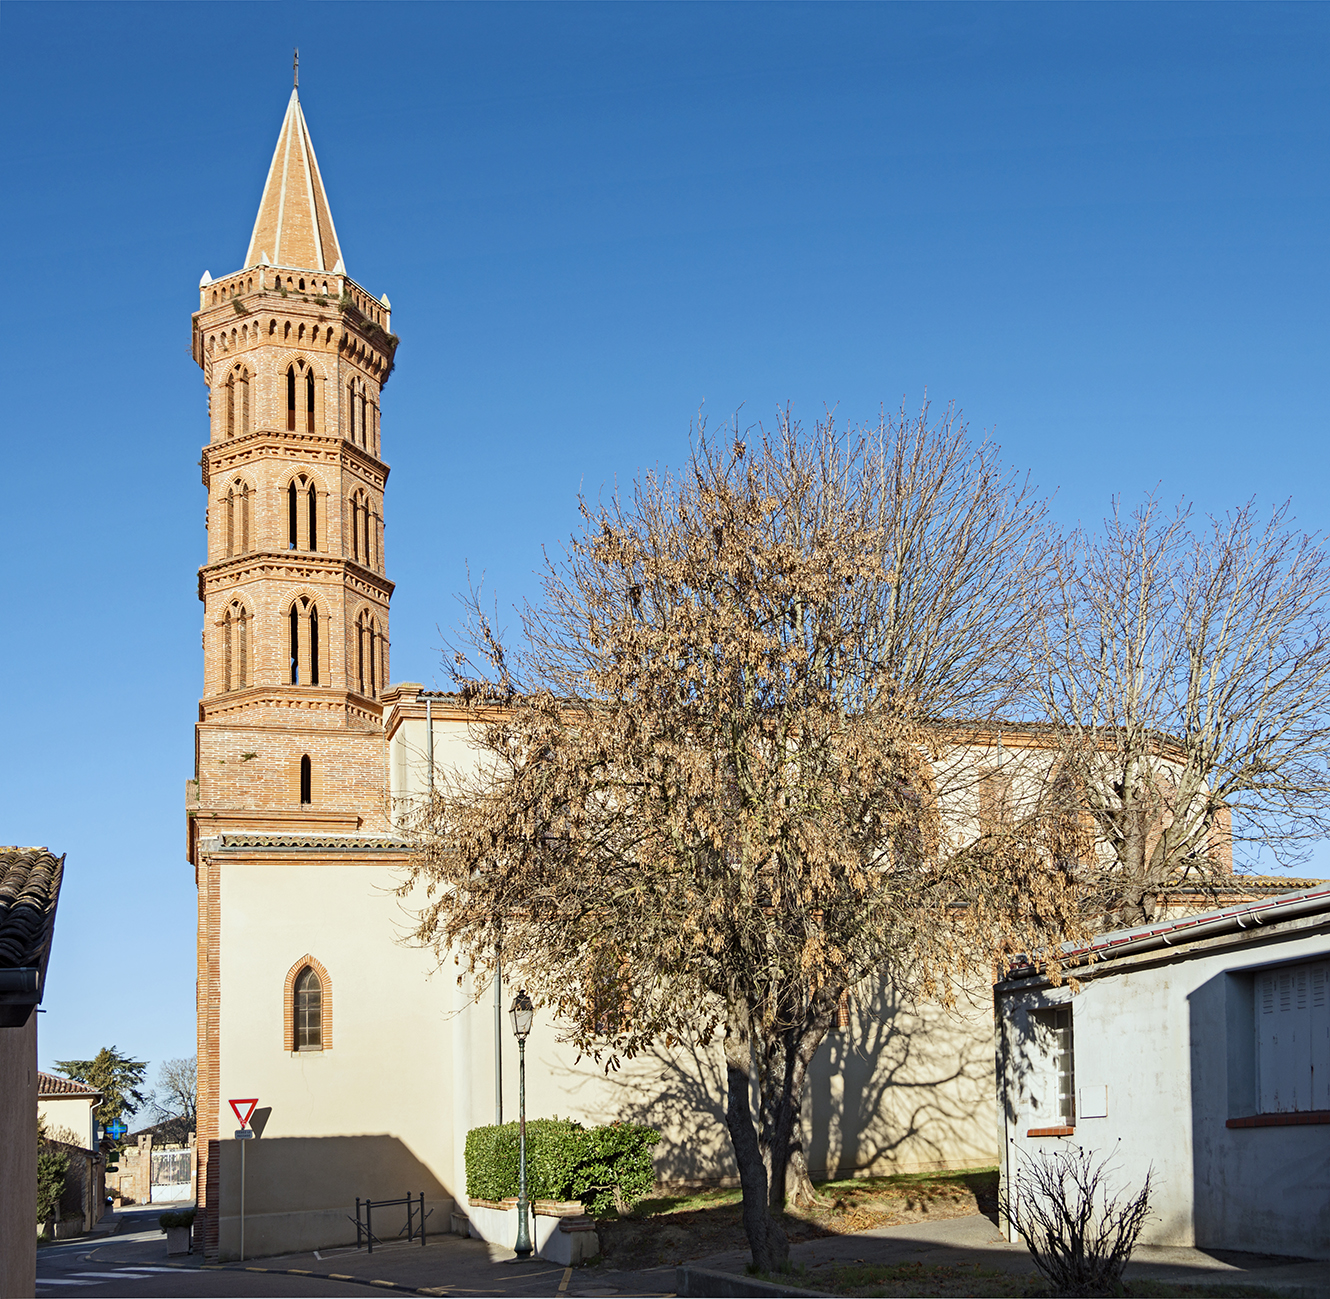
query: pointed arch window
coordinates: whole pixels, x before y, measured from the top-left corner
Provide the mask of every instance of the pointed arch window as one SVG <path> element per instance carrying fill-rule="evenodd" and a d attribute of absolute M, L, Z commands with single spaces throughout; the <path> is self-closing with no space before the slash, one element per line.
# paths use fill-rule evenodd
<path fill-rule="evenodd" d="M 312 764 L 309 754 L 304 754 L 300 761 L 300 801 L 302 805 L 310 805 L 312 801 Z"/>
<path fill-rule="evenodd" d="M 250 492 L 248 483 L 238 477 L 228 488 L 224 501 L 226 555 L 248 552 L 250 548 Z"/>
<path fill-rule="evenodd" d="M 294 990 L 294 1048 L 298 1051 L 323 1050 L 322 1020 L 322 983 L 312 967 L 306 966 L 296 978 Z"/>
<path fill-rule="evenodd" d="M 228 375 L 225 386 L 225 433 L 227 438 L 234 437 L 236 430 L 236 388 L 235 375 Z"/>
<path fill-rule="evenodd" d="M 229 605 L 223 618 L 222 631 L 222 689 L 226 692 L 236 689 L 243 689 L 248 685 L 249 633 L 249 614 L 243 603 L 237 599 Z"/>
<path fill-rule="evenodd" d="M 297 549 L 298 543 L 299 503 L 299 493 L 295 480 L 288 486 L 288 549 L 293 550 Z"/>
<path fill-rule="evenodd" d="M 322 683 L 322 627 L 317 605 L 308 597 L 301 597 L 293 601 L 287 617 L 289 648 L 289 684 L 318 685 Z"/>
<path fill-rule="evenodd" d="M 307 371 L 305 384 L 306 394 L 306 431 L 311 433 L 315 432 L 315 378 L 312 369 Z"/>
<path fill-rule="evenodd" d="M 329 1051 L 333 1045 L 333 988 L 329 972 L 316 957 L 307 953 L 293 964 L 286 975 L 283 993 L 283 1048 L 287 1051 Z"/>
<path fill-rule="evenodd" d="M 318 549 L 317 540 L 318 531 L 317 524 L 317 490 L 311 482 L 307 490 L 308 540 L 308 549 L 314 551 Z"/>
<path fill-rule="evenodd" d="M 286 490 L 288 545 L 289 550 L 317 550 L 320 530 L 319 519 L 319 486 L 308 474 L 298 473 L 290 482 Z"/>
<path fill-rule="evenodd" d="M 373 615 L 366 609 L 357 617 L 357 681 L 360 695 L 376 699 L 378 686 L 381 679 L 380 666 L 378 659 L 382 638 Z"/>
<path fill-rule="evenodd" d="M 296 426 L 296 371 L 294 365 L 288 367 L 287 376 L 287 431 L 294 431 Z"/>

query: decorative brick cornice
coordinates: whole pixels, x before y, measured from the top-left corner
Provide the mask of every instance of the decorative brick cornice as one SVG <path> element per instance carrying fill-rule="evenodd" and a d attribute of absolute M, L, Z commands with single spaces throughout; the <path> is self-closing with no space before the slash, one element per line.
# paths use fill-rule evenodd
<path fill-rule="evenodd" d="M 212 593 L 229 593 L 234 586 L 257 581 L 337 582 L 365 597 L 388 603 L 395 589 L 395 583 L 354 560 L 317 552 L 301 551 L 260 551 L 256 550 L 229 557 L 199 568 L 200 599 Z"/>
<path fill-rule="evenodd" d="M 409 841 L 395 836 L 373 835 L 302 834 L 298 833 L 273 834 L 225 832 L 213 838 L 204 840 L 202 845 L 206 851 L 264 851 L 351 852 L 360 853 L 373 852 L 399 854 L 410 850 L 412 846 Z"/>

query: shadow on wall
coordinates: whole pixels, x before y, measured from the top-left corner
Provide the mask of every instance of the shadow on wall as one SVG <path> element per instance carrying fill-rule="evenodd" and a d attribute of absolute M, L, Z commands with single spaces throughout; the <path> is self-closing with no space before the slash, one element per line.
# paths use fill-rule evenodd
<path fill-rule="evenodd" d="M 232 1139 L 218 1142 L 220 1163 L 218 1250 L 222 1261 L 240 1256 L 241 1145 L 244 1150 L 244 1253 L 248 1257 L 355 1244 L 355 1201 L 396 1199 L 425 1192 L 428 1233 L 447 1232 L 454 1199 L 450 1191 L 401 1139 L 386 1135 L 318 1137 L 279 1137 L 241 1141 Z M 374 1213 L 375 1234 L 385 1240 L 395 1237 L 406 1222 L 404 1208 Z"/>
<path fill-rule="evenodd" d="M 607 1108 L 597 1095 L 588 1123 L 619 1121 L 649 1125 L 661 1131 L 662 1139 L 654 1154 L 657 1179 L 664 1185 L 737 1183 L 738 1177 L 725 1120 L 725 1068 L 720 1044 L 707 1047 L 684 1045 L 652 1048 L 607 1077 L 616 1098 Z M 557 1071 L 568 1095 L 575 1096 L 585 1088 L 597 1094 L 606 1082 L 599 1075 L 564 1069 Z"/>
<path fill-rule="evenodd" d="M 913 1011 L 888 991 L 880 991 L 869 1004 L 857 1009 L 851 1029 L 833 1032 L 821 1047 L 811 1069 L 803 1114 L 809 1167 L 817 1179 L 873 1171 L 904 1171 L 994 1163 L 999 1147 L 994 1100 L 994 1050 L 991 1009 L 985 1004 L 955 1015 L 933 1006 Z M 655 1156 L 656 1174 L 663 1185 L 737 1183 L 737 1170 L 725 1121 L 725 1070 L 720 1042 L 704 1047 L 654 1048 L 608 1076 L 614 1100 L 606 1106 L 601 1074 L 568 1069 L 559 1071 L 566 1095 L 588 1094 L 587 1122 L 629 1121 L 657 1127 L 663 1135 Z"/>
<path fill-rule="evenodd" d="M 951 1013 L 938 1006 L 910 1007 L 891 988 L 883 988 L 865 1005 L 857 1005 L 848 1029 L 833 1031 L 817 1053 L 810 1074 L 810 1099 L 805 1103 L 809 1169 L 816 1178 L 994 1163 L 999 1147 L 994 1100 L 994 1045 L 991 1008 L 985 1004 Z"/>

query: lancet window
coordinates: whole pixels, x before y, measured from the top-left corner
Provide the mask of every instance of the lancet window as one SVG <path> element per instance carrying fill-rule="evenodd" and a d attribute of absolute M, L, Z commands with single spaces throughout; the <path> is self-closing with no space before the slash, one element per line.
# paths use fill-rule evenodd
<path fill-rule="evenodd" d="M 378 533 L 378 517 L 373 508 L 369 494 L 362 489 L 357 489 L 351 497 L 351 557 L 367 567 L 376 568 L 379 554 Z"/>
<path fill-rule="evenodd" d="M 299 426 L 306 432 L 314 433 L 316 426 L 316 379 L 312 368 L 308 367 L 304 361 L 292 362 L 287 371 L 287 431 L 296 431 Z"/>
<path fill-rule="evenodd" d="M 237 366 L 227 377 L 224 387 L 225 415 L 225 437 L 243 436 L 250 431 L 250 372 L 243 366 Z"/>
<path fill-rule="evenodd" d="M 293 602 L 287 615 L 289 683 L 295 685 L 303 684 L 318 685 L 322 683 L 321 661 L 322 653 L 321 621 L 316 604 L 308 597 L 300 597 Z"/>
<path fill-rule="evenodd" d="M 228 486 L 223 502 L 226 554 L 229 556 L 250 551 L 251 523 L 251 493 L 248 483 L 240 477 Z"/>
<path fill-rule="evenodd" d="M 375 618 L 367 609 L 358 614 L 356 622 L 356 647 L 357 681 L 359 693 L 370 698 L 376 698 L 378 686 L 383 678 L 383 665 L 381 657 L 385 652 L 385 639 L 379 629 Z"/>
<path fill-rule="evenodd" d="M 316 551 L 319 547 L 320 523 L 319 488 L 312 478 L 304 474 L 298 474 L 288 485 L 286 492 L 288 550 Z"/>
<path fill-rule="evenodd" d="M 222 688 L 225 692 L 245 688 L 249 683 L 249 630 L 250 616 L 242 601 L 236 600 L 230 603 L 223 618 L 222 627 Z"/>

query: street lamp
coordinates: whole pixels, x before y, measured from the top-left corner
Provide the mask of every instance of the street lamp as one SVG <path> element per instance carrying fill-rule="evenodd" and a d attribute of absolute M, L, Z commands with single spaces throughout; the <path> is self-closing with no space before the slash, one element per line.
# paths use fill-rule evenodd
<path fill-rule="evenodd" d="M 514 1032 L 519 1044 L 519 1187 L 518 1206 L 519 1222 L 515 1253 L 521 1259 L 533 1253 L 528 1230 L 528 1212 L 526 1170 L 525 1095 L 525 1061 L 524 1057 L 525 1041 L 531 1029 L 533 1020 L 533 1003 L 524 990 L 520 990 L 514 999 L 510 1011 Z"/>

